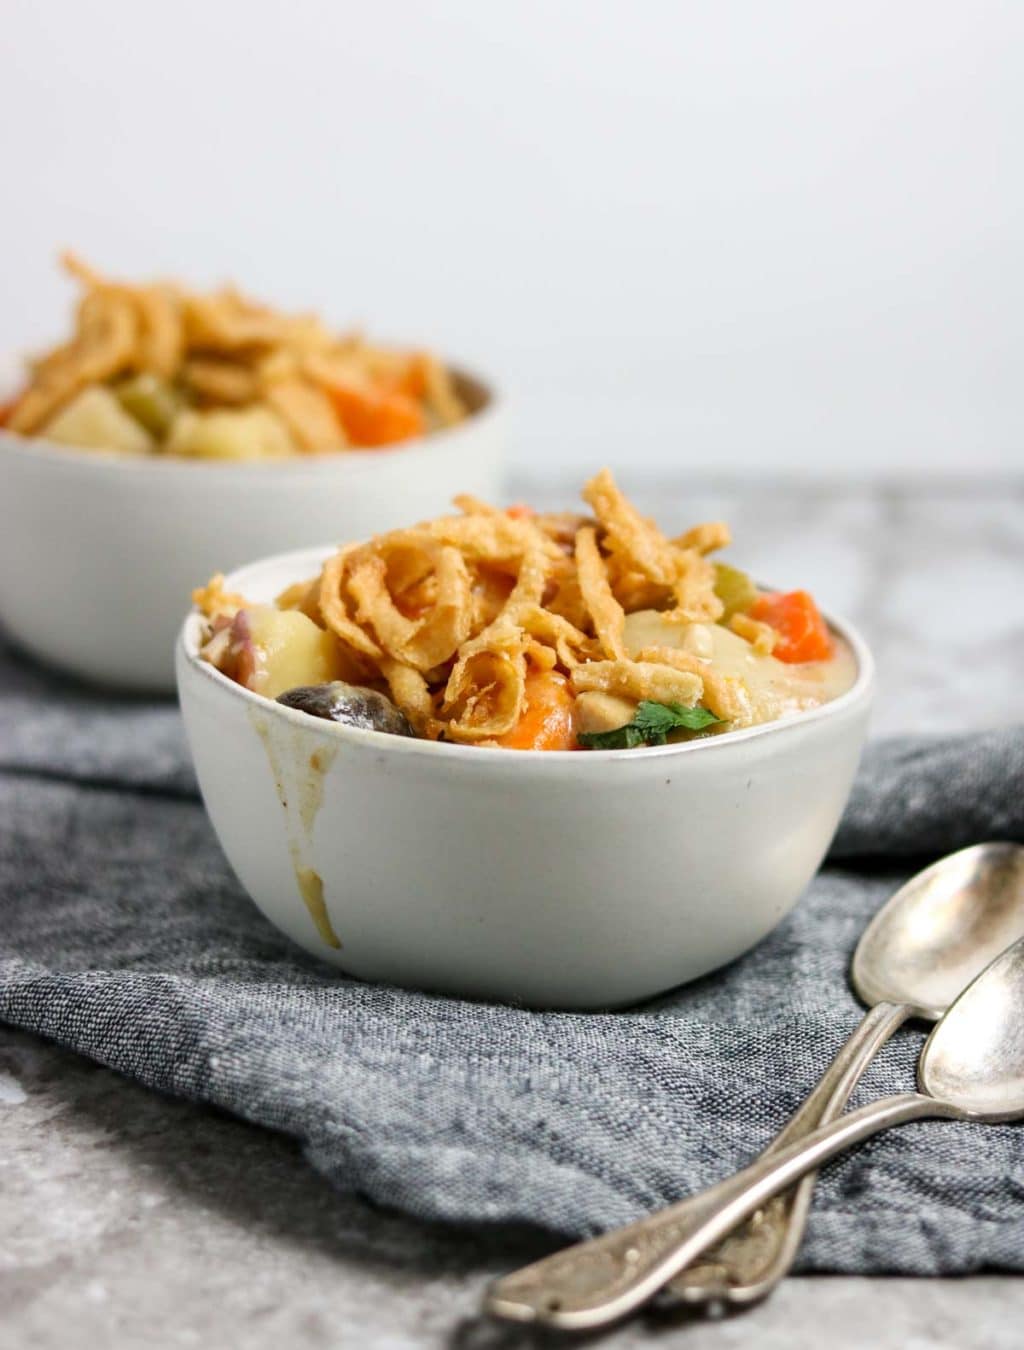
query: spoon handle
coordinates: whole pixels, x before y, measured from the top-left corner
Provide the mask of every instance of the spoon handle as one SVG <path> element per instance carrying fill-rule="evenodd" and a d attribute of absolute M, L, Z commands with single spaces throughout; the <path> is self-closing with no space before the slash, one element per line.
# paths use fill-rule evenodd
<path fill-rule="evenodd" d="M 494 1316 L 576 1330 L 600 1328 L 634 1311 L 679 1272 L 771 1198 L 843 1150 L 887 1128 L 925 1117 L 964 1118 L 960 1109 L 915 1092 L 873 1102 L 821 1128 L 772 1157 L 759 1159 L 732 1177 L 691 1198 L 630 1225 L 566 1249 L 495 1282 L 488 1291 L 484 1307 Z"/>
<path fill-rule="evenodd" d="M 810 1172 L 790 1191 L 776 1197 L 690 1267 L 683 1269 L 663 1290 L 658 1303 L 669 1305 L 684 1302 L 691 1304 L 718 1301 L 744 1305 L 765 1297 L 791 1268 L 803 1235 L 817 1176 Z M 853 1089 L 876 1054 L 914 1010 L 909 1006 L 882 1002 L 870 1009 L 842 1047 L 812 1092 L 760 1157 L 775 1157 L 781 1150 L 841 1115 Z"/>

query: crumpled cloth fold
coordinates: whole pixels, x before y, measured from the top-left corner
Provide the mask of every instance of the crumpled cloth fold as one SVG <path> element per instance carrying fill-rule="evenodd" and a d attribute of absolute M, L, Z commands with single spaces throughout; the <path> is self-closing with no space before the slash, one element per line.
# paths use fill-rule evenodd
<path fill-rule="evenodd" d="M 1024 728 L 870 745 L 828 863 L 790 917 L 754 951 L 725 969 L 637 1009 L 611 1014 L 537 1013 L 346 980 L 293 948 L 251 906 L 224 860 L 200 804 L 174 704 L 122 699 L 69 684 L 0 649 L 0 1019 L 52 1038 L 156 1089 L 217 1106 L 300 1139 L 310 1162 L 339 1187 L 423 1217 L 449 1221 L 526 1221 L 572 1236 L 624 1222 L 710 1184 L 750 1160 L 792 1113 L 862 1013 L 846 979 L 852 950 L 868 919 L 915 867 L 942 852 L 986 838 L 1024 839 Z M 925 1122 L 881 1136 L 824 1169 L 799 1261 L 801 1269 L 948 1275 L 988 1267 L 1024 1271 L 1024 1127 Z M 925 1028 L 913 1023 L 897 1035 L 865 1077 L 856 1100 L 910 1088 Z"/>

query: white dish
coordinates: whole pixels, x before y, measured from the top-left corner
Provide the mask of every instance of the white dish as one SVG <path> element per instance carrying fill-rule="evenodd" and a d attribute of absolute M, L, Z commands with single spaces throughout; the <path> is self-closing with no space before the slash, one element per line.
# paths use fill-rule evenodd
<path fill-rule="evenodd" d="M 0 620 L 17 644 L 43 660 L 88 680 L 135 689 L 170 691 L 174 683 L 172 651 L 185 597 L 212 574 L 269 552 L 294 548 L 314 537 L 342 541 L 369 535 L 448 510 L 452 496 L 461 490 L 490 499 L 500 494 L 505 422 L 503 406 L 485 384 L 464 373 L 457 373 L 460 389 L 475 411 L 461 424 L 391 448 L 351 451 L 305 459 L 258 463 L 201 462 L 167 457 L 136 457 L 56 445 L 0 431 Z"/>
<path fill-rule="evenodd" d="M 873 659 L 849 624 L 829 620 L 854 651 L 859 672 L 853 688 L 833 702 L 785 720 L 685 744 L 628 751 L 538 752 L 475 748 L 394 737 L 324 722 L 252 694 L 198 658 L 201 618 L 193 613 L 183 626 L 177 649 L 179 695 L 203 797 L 224 851 L 244 887 L 267 918 L 308 952 L 360 978 L 538 1006 L 586 1008 L 626 1005 L 707 973 L 755 945 L 787 914 L 819 866 L 844 808 L 864 740 L 873 686 Z M 314 575 L 331 547 L 268 558 L 232 573 L 226 585 L 256 601 L 269 600 L 291 582 Z M 325 911 L 319 928 L 313 917 L 319 882 Z"/>

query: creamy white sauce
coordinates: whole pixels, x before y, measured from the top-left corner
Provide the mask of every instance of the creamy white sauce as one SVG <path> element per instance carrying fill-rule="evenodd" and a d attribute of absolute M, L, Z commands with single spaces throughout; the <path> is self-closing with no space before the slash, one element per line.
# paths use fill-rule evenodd
<path fill-rule="evenodd" d="M 847 642 L 832 632 L 833 654 L 827 661 L 787 664 L 770 655 L 758 655 L 748 641 L 719 624 L 682 624 L 669 622 L 657 611 L 647 610 L 628 615 L 625 626 L 625 645 L 631 657 L 644 647 L 658 646 L 679 648 L 705 661 L 719 675 L 739 681 L 748 695 L 749 709 L 743 717 L 730 723 L 732 727 L 758 724 L 817 707 L 836 698 L 853 686 L 857 675 L 857 662 Z"/>

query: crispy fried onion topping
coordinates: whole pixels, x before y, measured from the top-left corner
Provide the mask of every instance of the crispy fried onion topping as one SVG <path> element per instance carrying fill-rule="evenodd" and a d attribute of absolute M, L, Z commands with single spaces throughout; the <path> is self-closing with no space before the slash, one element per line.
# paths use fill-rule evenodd
<path fill-rule="evenodd" d="M 719 717 L 730 720 L 744 715 L 745 689 L 691 653 L 669 646 L 644 648 L 631 659 L 624 640 L 627 613 L 651 606 L 679 625 L 716 619 L 722 612 L 707 552 L 728 542 L 728 529 L 717 523 L 700 525 L 672 541 L 634 508 L 605 469 L 583 490 L 593 516 L 535 514 L 521 507 L 504 511 L 468 495 L 456 498 L 457 513 L 343 548 L 326 561 L 318 578 L 292 586 L 278 600 L 279 607 L 297 609 L 334 634 L 351 665 L 387 692 L 421 735 L 472 744 L 489 743 L 513 730 L 526 709 L 529 670 L 560 672 L 576 694 L 597 691 L 630 699 L 694 705 L 700 700 Z M 261 316 L 230 305 L 224 312 L 193 311 L 190 321 L 213 329 L 230 318 L 257 340 Z M 216 579 L 196 596 L 209 616 L 238 603 Z"/>
<path fill-rule="evenodd" d="M 88 387 L 139 375 L 158 378 L 169 391 L 164 412 L 175 422 L 195 410 L 240 413 L 257 409 L 272 415 L 281 428 L 280 452 L 308 455 L 399 440 L 457 423 L 468 414 L 452 373 L 432 354 L 380 347 L 356 335 L 336 335 L 314 315 L 282 313 L 257 303 L 230 287 L 203 294 L 166 281 L 138 286 L 105 278 L 73 253 L 61 257 L 65 269 L 82 289 L 73 337 L 31 363 L 29 383 L 6 415 L 5 426 L 24 435 L 45 434 L 51 419 Z M 158 433 L 167 446 L 180 446 L 166 426 Z M 174 417 L 173 402 L 183 404 Z"/>

